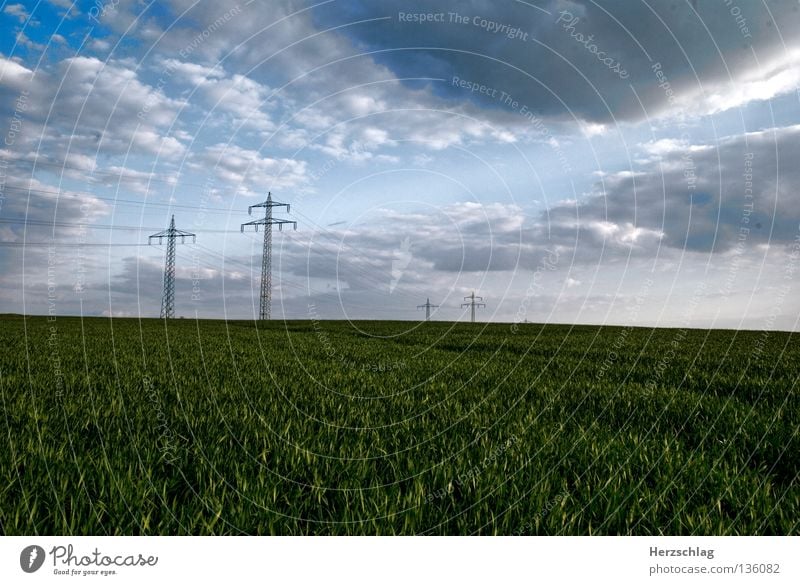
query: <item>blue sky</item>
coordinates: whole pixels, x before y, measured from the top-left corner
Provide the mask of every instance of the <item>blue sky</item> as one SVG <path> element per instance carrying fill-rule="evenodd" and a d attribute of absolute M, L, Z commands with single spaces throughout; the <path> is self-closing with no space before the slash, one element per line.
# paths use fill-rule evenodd
<path fill-rule="evenodd" d="M 271 194 L 290 204 L 299 230 L 275 235 L 275 316 L 316 317 L 418 319 L 425 298 L 441 306 L 434 319 L 463 320 L 462 297 L 475 290 L 488 301 L 481 320 L 796 329 L 798 306 L 794 272 L 800 224 L 798 193 L 800 144 L 800 5 L 797 1 L 725 2 L 454 1 L 360 2 L 165 2 L 5 2 L 0 10 L 0 107 L 2 194 L 0 209 L 0 312 L 136 316 L 159 315 L 164 250 L 145 245 L 175 215 L 178 226 L 199 236 L 178 250 L 177 313 L 184 316 L 252 318 L 257 309 L 261 246 L 257 234 L 240 234 L 249 207 Z"/>

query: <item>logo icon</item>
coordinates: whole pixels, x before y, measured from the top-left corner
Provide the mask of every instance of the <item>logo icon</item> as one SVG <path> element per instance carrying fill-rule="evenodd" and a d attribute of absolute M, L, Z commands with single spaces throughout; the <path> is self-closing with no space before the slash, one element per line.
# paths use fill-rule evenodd
<path fill-rule="evenodd" d="M 23 549 L 20 555 L 20 565 L 23 571 L 27 573 L 33 573 L 40 569 L 45 560 L 45 552 L 43 548 L 37 545 L 30 545 Z"/>
<path fill-rule="evenodd" d="M 411 245 L 410 239 L 407 235 L 400 245 L 400 249 L 395 251 L 391 267 L 391 277 L 392 277 L 389 289 L 390 295 L 397 285 L 405 270 L 411 262 L 413 255 L 410 249 Z"/>

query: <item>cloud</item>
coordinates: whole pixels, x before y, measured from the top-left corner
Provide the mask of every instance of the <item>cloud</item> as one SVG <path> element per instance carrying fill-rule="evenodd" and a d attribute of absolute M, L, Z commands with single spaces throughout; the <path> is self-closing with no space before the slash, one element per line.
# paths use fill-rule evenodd
<path fill-rule="evenodd" d="M 738 247 L 750 250 L 762 244 L 787 244 L 797 236 L 800 223 L 800 197 L 795 186 L 800 183 L 800 167 L 785 162 L 800 159 L 800 125 L 732 136 L 721 140 L 718 145 L 692 145 L 678 140 L 662 140 L 642 145 L 651 156 L 637 172 L 623 172 L 607 175 L 597 182 L 591 195 L 578 203 L 562 203 L 549 209 L 539 225 L 542 234 L 547 232 L 562 244 L 588 248 L 602 245 L 654 255 L 660 246 L 696 252 L 726 252 Z"/>
<path fill-rule="evenodd" d="M 390 282 L 399 281 L 398 287 L 424 287 L 427 280 L 439 273 L 442 278 L 453 278 L 453 274 L 510 271 L 534 267 L 545 253 L 546 243 L 529 240 L 533 233 L 524 227 L 524 218 L 519 207 L 500 203 L 482 204 L 471 202 L 460 202 L 445 206 L 432 213 L 405 212 L 389 209 L 376 209 L 362 222 L 312 237 L 306 245 L 313 255 L 311 267 L 300 261 L 288 264 L 297 276 L 324 276 L 343 280 L 351 290 L 374 287 L 376 280 L 389 286 Z M 347 271 L 352 261 L 361 264 L 362 273 Z M 403 259 L 403 274 L 400 280 L 395 273 L 399 259 Z"/>
<path fill-rule="evenodd" d="M 215 108 L 205 123 L 221 125 L 220 114 L 234 115 L 232 127 L 256 130 L 273 145 L 289 149 L 310 148 L 339 159 L 359 164 L 380 157 L 385 162 L 396 160 L 388 150 L 399 141 L 412 141 L 420 147 L 436 150 L 484 141 L 511 143 L 526 132 L 513 132 L 511 128 L 519 125 L 519 117 L 505 113 L 488 125 L 479 109 L 468 103 L 458 105 L 397 80 L 393 71 L 368 55 L 359 57 L 351 39 L 337 31 L 325 32 L 331 25 L 314 21 L 306 3 L 274 2 L 270 11 L 262 11 L 230 1 L 213 4 L 172 1 L 172 12 L 183 16 L 172 23 L 154 50 L 170 56 L 160 63 L 176 73 L 174 78 L 191 84 L 207 108 Z M 185 60 L 175 58 L 199 32 L 212 29 Z M 230 20 L 217 26 L 221 15 L 231 14 Z"/>
<path fill-rule="evenodd" d="M 96 58 L 79 56 L 62 60 L 51 70 L 41 69 L 33 76 L 31 71 L 19 64 L 5 59 L 0 60 L 0 92 L 17 91 L 27 88 L 29 92 L 25 114 L 25 126 L 29 128 L 27 142 L 15 145 L 18 150 L 27 147 L 41 149 L 47 152 L 62 151 L 64 157 L 69 151 L 76 150 L 80 153 L 101 151 L 106 155 L 130 153 L 131 147 L 138 153 L 154 154 L 169 159 L 177 158 L 185 152 L 185 145 L 173 136 L 165 135 L 165 129 L 177 123 L 177 117 L 184 104 L 182 100 L 167 97 L 161 90 L 140 80 L 130 62 L 114 60 L 104 62 Z M 35 138 L 29 130 L 37 125 L 40 132 Z"/>
<path fill-rule="evenodd" d="M 412 0 L 400 6 L 389 1 L 357 0 L 346 4 L 322 4 L 314 12 L 318 26 L 342 25 L 366 19 L 380 19 L 361 26 L 346 26 L 341 32 L 401 78 L 429 77 L 464 80 L 465 84 L 408 81 L 411 87 L 427 86 L 437 94 L 458 102 L 471 101 L 480 104 L 488 115 L 508 107 L 502 92 L 538 115 L 602 123 L 658 116 L 685 104 L 695 115 L 717 112 L 789 91 L 796 86 L 800 40 L 790 33 L 800 26 L 800 13 L 795 2 L 781 2 L 766 7 L 757 3 L 741 3 L 735 16 L 725 7 L 701 2 L 696 9 L 686 2 L 629 3 L 552 0 L 534 3 L 520 2 L 497 3 L 486 0 L 432 3 L 422 0 Z M 435 15 L 435 20 L 412 18 L 408 15 Z M 624 76 L 612 68 L 609 62 L 621 64 Z M 659 83 L 668 81 L 672 96 Z M 667 77 L 663 80 L 656 77 L 657 68 Z M 743 20 L 748 25 L 747 32 L 738 27 Z M 482 85 L 487 91 L 472 91 Z"/>
<path fill-rule="evenodd" d="M 305 184 L 308 180 L 306 161 L 283 158 L 278 159 L 263 156 L 257 151 L 230 144 L 219 143 L 206 148 L 199 154 L 193 155 L 191 165 L 200 168 L 212 169 L 218 178 L 228 184 L 236 186 L 249 196 L 263 197 L 267 191 L 294 187 Z"/>
<path fill-rule="evenodd" d="M 9 59 L 0 54 L 0 88 L 18 91 L 28 88 L 33 78 L 33 71 L 27 68 L 23 65 L 15 60 Z"/>
<path fill-rule="evenodd" d="M 7 4 L 3 9 L 3 13 L 7 14 L 16 18 L 17 18 L 20 23 L 24 23 L 30 16 L 23 4 Z"/>
<path fill-rule="evenodd" d="M 188 62 L 182 62 L 175 59 L 168 59 L 163 62 L 165 70 L 190 84 L 192 91 L 202 97 L 207 109 L 207 120 L 213 120 L 213 124 L 223 124 L 237 129 L 241 126 L 255 129 L 264 133 L 274 130 L 275 125 L 265 111 L 271 104 L 269 99 L 272 91 L 269 87 L 241 74 L 229 74 L 219 65 L 209 66 Z M 225 114 L 231 115 L 231 120 L 221 121 L 219 117 Z"/>
<path fill-rule="evenodd" d="M 48 0 L 49 3 L 55 6 L 66 9 L 73 8 L 74 4 L 73 0 Z"/>

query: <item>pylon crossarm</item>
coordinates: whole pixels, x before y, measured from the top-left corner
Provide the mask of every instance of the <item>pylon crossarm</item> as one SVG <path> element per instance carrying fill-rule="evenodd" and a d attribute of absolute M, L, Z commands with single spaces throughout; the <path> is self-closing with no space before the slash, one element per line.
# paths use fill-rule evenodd
<path fill-rule="evenodd" d="M 271 225 L 276 225 L 280 226 L 284 224 L 294 224 L 296 230 L 297 221 L 288 220 L 284 220 L 272 218 L 268 220 L 263 218 L 259 219 L 248 222 L 241 224 L 242 227 L 248 226 Z"/>
<path fill-rule="evenodd" d="M 265 202 L 257 204 L 248 207 L 248 214 L 252 214 L 252 210 L 258 208 L 266 208 L 287 207 L 287 213 L 291 212 L 290 211 L 290 206 L 289 204 L 274 202 Z"/>
<path fill-rule="evenodd" d="M 274 219 L 270 222 L 274 225 L 278 225 L 279 231 L 283 231 L 282 230 L 283 225 L 288 224 L 293 224 L 295 232 L 297 228 L 297 222 L 288 220 L 282 220 Z"/>
<path fill-rule="evenodd" d="M 160 243 L 162 238 L 177 237 L 190 237 L 196 238 L 196 234 L 193 233 L 175 229 L 171 230 L 168 229 L 149 236 L 148 239 L 149 241 L 155 238 L 159 238 Z"/>

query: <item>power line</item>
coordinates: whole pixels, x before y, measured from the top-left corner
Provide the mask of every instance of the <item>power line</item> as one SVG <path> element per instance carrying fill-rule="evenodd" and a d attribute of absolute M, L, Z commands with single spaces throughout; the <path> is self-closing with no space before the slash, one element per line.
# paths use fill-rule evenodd
<path fill-rule="evenodd" d="M 205 212 L 223 214 L 230 214 L 234 210 L 217 207 L 206 207 L 202 206 L 155 202 L 117 198 L 113 197 L 105 197 L 84 191 L 78 191 L 74 194 L 83 195 L 95 199 L 117 203 L 134 205 L 184 209 L 190 209 L 199 212 Z M 52 191 L 22 187 L 6 186 L 6 190 L 10 189 L 12 190 L 64 197 L 72 196 L 72 194 L 68 193 L 63 190 L 59 191 Z"/>
<path fill-rule="evenodd" d="M 47 247 L 141 247 L 146 246 L 145 244 L 135 243 L 130 244 L 94 243 L 57 242 L 0 242 L 0 247 Z"/>
<path fill-rule="evenodd" d="M 49 227 L 70 227 L 90 229 L 102 229 L 126 231 L 147 231 L 160 229 L 158 227 L 148 226 L 132 226 L 84 223 L 57 221 L 50 221 L 30 219 L 14 218 L 0 218 L 0 223 L 7 223 L 36 226 Z M 233 230 L 198 229 L 198 233 L 238 233 Z"/>
<path fill-rule="evenodd" d="M 15 159 L 7 162 L 21 166 L 19 163 L 31 166 L 34 171 L 35 167 L 46 166 L 55 167 L 64 170 L 68 170 L 86 173 L 91 177 L 99 175 L 115 178 L 121 180 L 148 182 L 161 182 L 173 185 L 179 185 L 197 187 L 205 186 L 192 183 L 180 183 L 174 178 L 165 176 L 165 177 L 152 176 L 144 177 L 139 177 L 129 174 L 124 171 L 119 172 L 91 170 L 70 165 L 52 162 L 40 161 L 29 161 L 22 159 Z M 146 173 L 148 171 L 137 171 L 134 169 L 128 169 L 129 171 Z"/>

